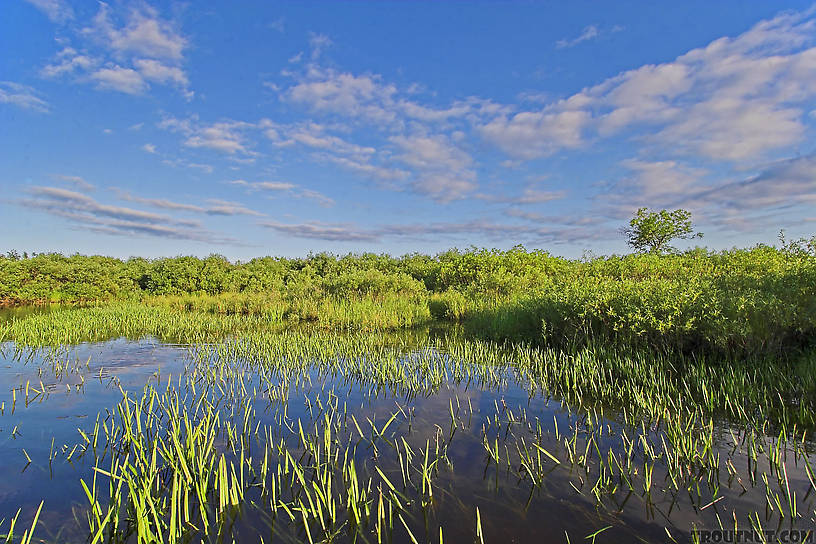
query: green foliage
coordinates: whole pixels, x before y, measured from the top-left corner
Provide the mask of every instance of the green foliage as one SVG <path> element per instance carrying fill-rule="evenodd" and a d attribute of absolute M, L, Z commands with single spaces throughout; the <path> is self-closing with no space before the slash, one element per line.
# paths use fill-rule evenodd
<path fill-rule="evenodd" d="M 695 251 L 680 255 L 662 256 L 653 254 L 612 257 L 574 265 L 570 274 L 554 276 L 531 292 L 488 304 L 471 313 L 470 325 L 473 330 L 494 338 L 515 339 L 532 338 L 531 329 L 538 328 L 538 339 L 548 344 L 562 346 L 586 343 L 591 340 L 602 340 L 629 345 L 690 352 L 714 352 L 731 355 L 758 353 L 782 354 L 786 348 L 807 343 L 816 335 L 816 258 L 804 255 L 793 255 L 764 245 L 754 249 L 705 254 Z"/>
<path fill-rule="evenodd" d="M 468 309 L 471 305 L 468 299 L 461 293 L 455 290 L 451 289 L 441 293 L 435 293 L 430 296 L 429 303 L 429 309 L 431 314 L 434 318 L 455 321 L 462 320 L 465 316 Z"/>
<path fill-rule="evenodd" d="M 497 339 L 523 340 L 558 346 L 585 345 L 594 340 L 692 353 L 751 354 L 783 354 L 792 347 L 806 345 L 816 334 L 816 255 L 813 240 L 783 240 L 781 248 L 761 245 L 751 249 L 710 252 L 702 248 L 667 255 L 654 252 L 573 261 L 518 247 L 505 251 L 477 249 L 448 251 L 434 256 L 412 254 L 398 258 L 373 254 L 335 256 L 323 253 L 300 259 L 260 258 L 244 263 L 231 263 L 221 256 L 121 260 L 95 256 L 43 254 L 29 258 L 0 256 L 0 300 L 13 303 L 137 300 L 178 310 L 223 315 L 258 316 L 272 322 L 310 322 L 325 328 L 407 328 L 433 319 L 465 322 L 473 333 Z"/>
<path fill-rule="evenodd" d="M 650 211 L 646 208 L 639 208 L 627 227 L 622 230 L 627 238 L 627 242 L 634 250 L 639 252 L 648 251 L 654 253 L 661 253 L 676 250 L 668 244 L 675 239 L 686 239 L 701 238 L 703 233 L 693 233 L 690 211 L 680 209 L 669 211 L 664 209 L 657 212 Z"/>
<path fill-rule="evenodd" d="M 119 298 L 126 298 L 136 293 L 138 289 L 128 273 L 127 264 L 117 259 L 98 256 L 83 256 L 77 255 L 66 257 L 59 254 L 40 254 L 32 258 L 0 257 L 0 302 L 4 301 L 13 303 L 40 302 L 78 301 Z"/>

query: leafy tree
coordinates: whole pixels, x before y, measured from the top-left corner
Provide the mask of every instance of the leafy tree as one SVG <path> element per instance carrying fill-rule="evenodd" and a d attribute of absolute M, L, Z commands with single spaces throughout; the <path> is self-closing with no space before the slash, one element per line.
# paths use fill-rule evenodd
<path fill-rule="evenodd" d="M 809 255 L 816 256 L 816 235 L 812 236 L 809 238 L 801 238 L 788 241 L 783 228 L 779 233 L 778 237 L 782 251 L 790 255 L 796 255 L 800 256 Z"/>
<path fill-rule="evenodd" d="M 628 227 L 622 229 L 623 234 L 627 237 L 627 243 L 636 251 L 641 252 L 662 253 L 676 250 L 668 244 L 675 239 L 687 239 L 702 238 L 703 234 L 693 232 L 690 212 L 682 209 L 671 211 L 665 209 L 655 212 L 643 207 L 638 209 L 634 216 L 630 221 Z"/>

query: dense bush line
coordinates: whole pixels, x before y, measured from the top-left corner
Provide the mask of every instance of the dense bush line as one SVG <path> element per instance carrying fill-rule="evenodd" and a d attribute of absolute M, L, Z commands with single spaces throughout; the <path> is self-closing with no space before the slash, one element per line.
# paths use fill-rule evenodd
<path fill-rule="evenodd" d="M 452 250 L 433 257 L 415 254 L 399 258 L 372 254 L 337 256 L 323 253 L 295 259 L 265 257 L 235 264 L 216 254 L 202 259 L 189 256 L 151 260 L 136 258 L 122 260 L 98 256 L 42 254 L 22 259 L 15 253 L 0 257 L 0 300 L 11 303 L 70 302 L 138 297 L 145 295 L 180 295 L 193 294 L 311 292 L 318 288 L 323 294 L 342 297 L 365 295 L 403 294 L 412 295 L 456 289 L 464 291 L 504 295 L 531 287 L 541 278 L 567 272 L 575 263 L 541 252 L 516 248 L 506 252 L 481 250 L 463 251 Z"/>
<path fill-rule="evenodd" d="M 331 327 L 395 328 L 412 326 L 433 319 L 464 320 L 473 332 L 496 339 L 535 340 L 562 346 L 584 344 L 591 338 L 672 350 L 734 354 L 773 353 L 809 342 L 816 336 L 816 256 L 811 245 L 792 243 L 779 248 L 769 246 L 713 252 L 701 248 L 674 255 L 642 254 L 569 260 L 518 247 L 508 251 L 486 250 L 450 251 L 433 256 L 414 254 L 399 258 L 372 254 L 338 256 L 319 254 L 297 259 L 263 257 L 244 263 L 232 263 L 220 256 L 121 260 L 108 257 L 48 254 L 28 258 L 0 257 L 0 299 L 12 303 L 129 300 L 211 313 L 264 315 L 275 320 L 312 321 Z"/>

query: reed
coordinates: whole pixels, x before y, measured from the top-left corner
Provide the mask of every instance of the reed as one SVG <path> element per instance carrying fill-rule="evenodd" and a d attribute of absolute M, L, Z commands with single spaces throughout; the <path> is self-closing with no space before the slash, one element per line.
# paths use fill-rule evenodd
<path fill-rule="evenodd" d="M 763 357 L 725 360 L 592 343 L 562 349 L 531 344 L 474 340 L 455 328 L 417 344 L 397 334 L 284 327 L 268 316 L 146 305 L 114 304 L 96 308 L 76 309 L 9 322 L 0 336 L 17 361 L 40 365 L 55 381 L 87 371 L 87 362 L 67 359 L 69 344 L 123 336 L 138 338 L 146 335 L 189 344 L 185 371 L 131 392 L 112 379 L 121 399 L 79 430 L 74 444 L 45 446 L 49 463 L 88 462 L 93 472 L 76 482 L 84 497 L 83 521 L 89 542 L 187 542 L 193 540 L 227 540 L 243 531 L 282 541 L 435 542 L 445 529 L 436 514 L 456 503 L 450 482 L 466 468 L 456 463 L 458 447 L 476 435 L 485 479 L 502 498 L 521 490 L 523 509 L 557 491 L 594 504 L 599 513 L 586 533 L 589 541 L 624 538 L 608 517 L 639 504 L 658 518 L 671 516 L 665 505 L 683 504 L 697 513 L 696 524 L 711 523 L 740 492 L 763 500 L 764 512 L 734 511 L 734 526 L 807 526 L 815 520 L 812 438 L 816 427 L 813 352 L 777 361 Z M 490 505 L 465 500 L 463 512 L 473 540 L 490 541 L 499 537 Z M 38 380 L 15 387 L 15 402 L 47 402 L 52 389 Z M 557 402 L 566 422 L 541 420 L 542 404 Z M 506 403 L 503 393 L 513 388 L 526 392 L 526 401 Z M 435 399 L 438 407 L 418 421 L 415 409 Z M 492 405 L 470 402 L 491 393 Z M 24 538 L 31 539 L 39 515 Z"/>

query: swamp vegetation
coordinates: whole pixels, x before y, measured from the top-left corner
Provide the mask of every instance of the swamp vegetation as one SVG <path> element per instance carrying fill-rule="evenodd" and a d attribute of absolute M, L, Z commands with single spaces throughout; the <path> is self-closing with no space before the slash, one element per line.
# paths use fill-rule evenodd
<path fill-rule="evenodd" d="M 327 255 L 231 263 L 220 257 L 148 260 L 54 255 L 0 259 L 0 299 L 16 303 L 72 303 L 0 315 L 0 479 L 0 541 L 15 542 L 585 542 L 699 542 L 712 531 L 748 531 L 761 542 L 811 534 L 816 519 L 816 256 L 805 242 L 720 252 L 698 249 L 671 255 L 648 254 L 569 260 L 536 251 L 452 251 L 435 256 Z"/>

